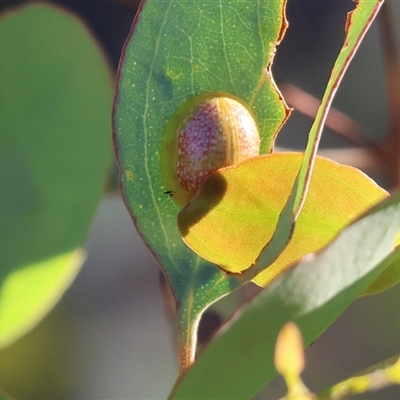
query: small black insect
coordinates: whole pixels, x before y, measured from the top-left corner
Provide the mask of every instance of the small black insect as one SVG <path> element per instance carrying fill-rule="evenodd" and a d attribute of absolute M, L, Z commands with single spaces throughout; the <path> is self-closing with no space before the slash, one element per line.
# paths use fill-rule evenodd
<path fill-rule="evenodd" d="M 169 190 L 167 191 L 165 191 L 164 194 L 166 194 L 170 196 L 171 198 L 173 195 L 173 191 Z"/>

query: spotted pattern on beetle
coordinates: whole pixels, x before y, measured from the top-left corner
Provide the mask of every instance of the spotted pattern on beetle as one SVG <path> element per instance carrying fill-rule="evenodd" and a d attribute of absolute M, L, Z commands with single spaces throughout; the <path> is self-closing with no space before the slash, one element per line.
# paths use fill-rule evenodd
<path fill-rule="evenodd" d="M 177 174 L 180 184 L 185 190 L 192 192 L 198 189 L 204 179 L 219 168 L 236 164 L 241 161 L 259 154 L 260 141 L 257 127 L 253 118 L 247 110 L 238 102 L 229 98 L 212 98 L 197 107 L 188 117 L 183 120 L 178 133 L 178 149 Z"/>
<path fill-rule="evenodd" d="M 161 171 L 165 187 L 173 195 L 173 199 L 180 205 L 185 205 L 196 192 L 204 180 L 211 174 L 220 168 L 236 164 L 259 154 L 260 138 L 257 125 L 252 114 L 241 100 L 224 95 L 201 94 L 190 100 L 180 107 L 171 119 L 166 129 L 161 154 Z"/>

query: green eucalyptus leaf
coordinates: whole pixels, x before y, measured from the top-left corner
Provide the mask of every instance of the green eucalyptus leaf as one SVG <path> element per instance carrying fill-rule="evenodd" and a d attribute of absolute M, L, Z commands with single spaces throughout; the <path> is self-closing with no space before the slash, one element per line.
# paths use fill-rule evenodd
<path fill-rule="evenodd" d="M 276 45 L 282 37 L 286 24 L 284 16 L 284 0 L 250 2 L 242 1 L 227 2 L 172 0 L 164 1 L 148 0 L 143 2 L 125 47 L 119 72 L 118 93 L 115 102 L 114 129 L 115 146 L 119 165 L 122 190 L 128 208 L 131 213 L 142 236 L 160 263 L 170 283 L 179 307 L 180 331 L 181 335 L 180 348 L 192 347 L 197 321 L 204 308 L 240 284 L 236 279 L 228 277 L 214 265 L 200 258 L 183 243 L 177 228 L 176 218 L 179 208 L 169 196 L 170 188 L 163 186 L 160 170 L 160 157 L 165 129 L 176 111 L 195 96 L 207 93 L 226 93 L 240 99 L 246 104 L 255 116 L 260 130 L 262 152 L 270 152 L 277 131 L 287 116 L 287 110 L 270 78 L 269 68 Z"/>
<path fill-rule="evenodd" d="M 57 301 L 77 273 L 84 257 L 78 248 L 83 244 L 96 208 L 101 197 L 105 177 L 111 161 L 109 122 L 112 98 L 112 88 L 110 74 L 100 50 L 85 28 L 75 17 L 57 8 L 43 4 L 34 4 L 2 15 L 0 21 L 0 246 L 0 347 L 8 345 L 34 325 Z"/>

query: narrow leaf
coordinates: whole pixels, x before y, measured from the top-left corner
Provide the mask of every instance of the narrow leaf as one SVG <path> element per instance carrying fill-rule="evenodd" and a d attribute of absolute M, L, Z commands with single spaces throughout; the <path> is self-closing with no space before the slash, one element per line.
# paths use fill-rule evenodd
<path fill-rule="evenodd" d="M 252 279 L 268 265 L 272 264 L 285 248 L 289 242 L 294 232 L 294 226 L 305 202 L 308 190 L 323 126 L 334 96 L 347 68 L 362 40 L 379 10 L 383 0 L 367 1 L 360 0 L 357 4 L 356 9 L 348 14 L 345 28 L 346 32 L 345 42 L 341 50 L 335 63 L 322 100 L 315 119 L 310 131 L 304 159 L 290 196 L 281 213 L 273 236 L 260 254 L 256 262 L 255 267 L 248 270 L 246 274 L 246 279 Z"/>

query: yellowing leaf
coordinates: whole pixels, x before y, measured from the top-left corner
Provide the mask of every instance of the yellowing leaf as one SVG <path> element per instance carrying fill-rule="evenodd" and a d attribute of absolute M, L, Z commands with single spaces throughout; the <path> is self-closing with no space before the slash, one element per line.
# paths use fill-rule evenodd
<path fill-rule="evenodd" d="M 363 293 L 363 295 L 373 295 L 388 289 L 400 282 L 400 249 L 398 246 L 395 251 L 390 255 L 389 264 L 377 278 L 369 286 Z M 396 238 L 396 245 L 398 245 L 398 241 Z"/>
<path fill-rule="evenodd" d="M 236 273 L 243 271 L 253 264 L 262 249 L 272 237 L 280 213 L 288 197 L 304 155 L 297 153 L 278 153 L 253 158 L 233 167 L 223 169 L 206 180 L 194 198 L 178 215 L 178 225 L 185 243 L 198 254 L 229 272 Z M 261 286 L 265 286 L 288 266 L 306 254 L 319 250 L 331 241 L 341 229 L 362 213 L 385 197 L 387 193 L 364 174 L 357 169 L 339 164 L 321 157 L 317 157 L 308 195 L 303 209 L 297 221 L 292 239 L 278 259 L 255 278 L 254 282 Z"/>

